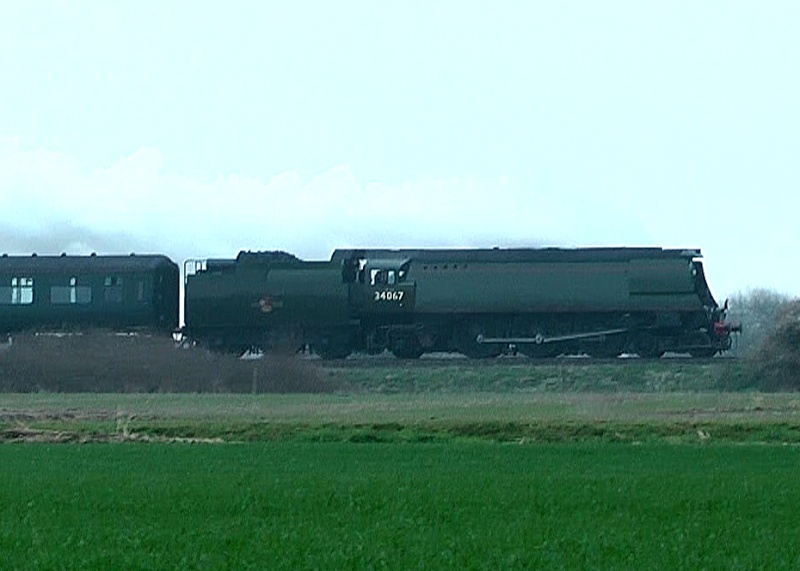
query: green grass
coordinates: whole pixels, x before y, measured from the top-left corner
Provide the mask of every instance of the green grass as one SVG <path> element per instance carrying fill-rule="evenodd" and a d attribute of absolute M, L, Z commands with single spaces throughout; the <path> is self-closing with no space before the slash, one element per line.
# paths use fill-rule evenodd
<path fill-rule="evenodd" d="M 466 391 L 458 393 L 421 393 L 399 394 L 373 393 L 297 395 L 161 394 L 0 394 L 0 440 L 13 440 L 22 432 L 41 433 L 41 440 L 56 439 L 73 441 L 123 439 L 145 436 L 155 438 L 220 438 L 227 442 L 291 440 L 312 441 L 365 441 L 406 442 L 481 439 L 496 441 L 538 441 L 701 442 L 800 442 L 800 394 L 723 393 L 715 392 L 598 393 L 578 392 L 502 392 Z"/>
<path fill-rule="evenodd" d="M 796 569 L 800 564 L 800 524 L 795 511 L 800 502 L 800 448 L 752 445 L 705 446 L 574 444 L 526 446 L 460 442 L 400 445 L 282 442 L 232 445 L 103 444 L 87 446 L 29 445 L 0 446 L 0 569 L 16 569 L 638 569 Z"/>
<path fill-rule="evenodd" d="M 456 358 L 451 365 L 438 365 L 434 367 L 411 366 L 404 368 L 374 366 L 359 368 L 324 367 L 324 379 L 336 386 L 344 387 L 350 392 L 359 391 L 389 393 L 459 392 L 463 391 L 512 392 L 526 391 L 541 392 L 660 392 L 714 390 L 727 390 L 743 384 L 742 377 L 746 375 L 746 366 L 741 362 L 729 359 L 718 359 L 711 363 L 697 363 L 681 358 L 664 359 L 658 362 L 621 359 L 614 363 L 585 365 L 582 359 L 565 359 L 557 365 L 534 365 L 522 358 L 501 358 L 484 367 L 476 367 L 474 362 Z M 269 369 L 268 362 L 262 368 Z"/>
<path fill-rule="evenodd" d="M 800 395 L 720 391 L 730 370 L 728 364 L 633 365 L 529 367 L 515 364 L 485 369 L 449 366 L 432 369 L 324 369 L 316 371 L 340 389 L 331 394 L 0 394 L 0 464 L 0 570 L 157 569 L 800 569 L 800 520 L 795 516 L 800 494 Z M 185 444 L 186 439 L 219 439 L 220 444 Z M 92 444 L 49 444 L 57 440 Z"/>

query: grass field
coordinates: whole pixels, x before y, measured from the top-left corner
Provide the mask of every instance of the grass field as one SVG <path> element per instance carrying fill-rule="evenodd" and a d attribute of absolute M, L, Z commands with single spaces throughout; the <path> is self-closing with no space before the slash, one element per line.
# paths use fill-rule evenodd
<path fill-rule="evenodd" d="M 57 445 L 27 444 L 0 447 L 0 551 L 5 569 L 654 569 L 796 569 L 800 563 L 800 524 L 795 511 L 800 499 L 800 448 L 754 445 L 619 445 L 594 443 L 526 446 L 480 442 L 452 442 L 444 444 L 373 444 L 282 442 L 232 445 L 136 444 Z"/>
<path fill-rule="evenodd" d="M 338 390 L 313 394 L 0 394 L 0 494 L 0 569 L 749 569 L 800 569 L 800 518 L 800 394 L 713 391 L 723 373 L 713 367 L 660 364 L 655 368 L 624 367 L 620 370 L 586 367 L 459 369 L 358 369 L 315 372 L 334 379 Z"/>

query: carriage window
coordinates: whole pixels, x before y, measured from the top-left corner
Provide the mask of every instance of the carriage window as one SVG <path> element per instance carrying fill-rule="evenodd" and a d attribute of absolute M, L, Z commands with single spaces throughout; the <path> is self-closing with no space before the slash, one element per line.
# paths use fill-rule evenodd
<path fill-rule="evenodd" d="M 388 270 L 387 284 L 392 285 L 396 284 L 396 274 L 395 270 Z"/>
<path fill-rule="evenodd" d="M 76 294 L 75 299 L 77 304 L 90 304 L 92 300 L 92 290 L 90 286 L 77 286 L 75 289 Z"/>
<path fill-rule="evenodd" d="M 118 276 L 106 276 L 104 280 L 104 301 L 110 303 L 123 303 L 123 278 Z"/>
<path fill-rule="evenodd" d="M 385 281 L 385 277 L 382 270 L 376 269 L 372 269 L 370 272 L 370 285 L 382 285 Z"/>
<path fill-rule="evenodd" d="M 63 305 L 71 303 L 70 298 L 70 286 L 52 286 L 50 289 L 50 303 L 53 305 Z"/>
<path fill-rule="evenodd" d="M 13 277 L 10 282 L 11 286 L 0 287 L 0 304 L 21 305 L 29 305 L 33 303 L 33 277 Z"/>
<path fill-rule="evenodd" d="M 90 304 L 92 299 L 92 292 L 90 286 L 79 286 L 76 277 L 70 277 L 68 286 L 52 286 L 50 289 L 50 300 L 53 305 L 79 304 L 83 305 Z"/>

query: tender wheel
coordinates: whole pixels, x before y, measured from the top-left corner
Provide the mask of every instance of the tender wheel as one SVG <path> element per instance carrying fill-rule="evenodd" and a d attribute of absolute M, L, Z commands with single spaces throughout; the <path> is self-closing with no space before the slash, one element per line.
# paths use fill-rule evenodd
<path fill-rule="evenodd" d="M 319 354 L 321 358 L 325 360 L 342 359 L 350 355 L 352 348 L 350 344 L 349 339 L 343 336 L 335 335 L 330 335 L 319 340 L 314 346 L 315 351 Z"/>

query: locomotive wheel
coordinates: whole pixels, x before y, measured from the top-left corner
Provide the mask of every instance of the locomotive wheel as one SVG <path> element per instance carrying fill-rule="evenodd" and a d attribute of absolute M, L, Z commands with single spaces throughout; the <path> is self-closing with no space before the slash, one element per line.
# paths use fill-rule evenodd
<path fill-rule="evenodd" d="M 474 346 L 463 346 L 458 350 L 470 359 L 486 359 L 498 357 L 502 352 L 502 348 L 489 345 L 483 345 L 475 343 Z"/>
<path fill-rule="evenodd" d="M 530 358 L 553 358 L 558 356 L 562 352 L 557 344 L 527 344 L 519 346 L 519 350 L 525 355 Z"/>
<path fill-rule="evenodd" d="M 415 335 L 398 335 L 392 338 L 391 351 L 397 358 L 406 359 L 417 359 L 425 352 Z"/>
<path fill-rule="evenodd" d="M 456 331 L 456 349 L 461 353 L 471 359 L 485 359 L 497 357 L 502 353 L 503 349 L 500 344 L 487 344 L 478 342 L 478 337 L 484 334 L 484 329 L 478 322 L 468 323 L 462 322 Z"/>
<path fill-rule="evenodd" d="M 622 339 L 618 336 L 608 338 L 603 342 L 594 347 L 592 347 L 587 351 L 592 357 L 599 358 L 617 358 L 623 351 Z"/>
<path fill-rule="evenodd" d="M 458 348 L 459 352 L 472 359 L 485 359 L 497 357 L 502 353 L 502 346 L 495 344 L 486 344 L 478 343 L 477 338 L 471 339 L 463 339 L 459 341 Z"/>
<path fill-rule="evenodd" d="M 618 357 L 622 352 L 612 347 L 603 347 L 601 348 L 593 348 L 587 352 L 592 357 L 600 359 L 613 359 Z"/>
<path fill-rule="evenodd" d="M 658 338 L 652 334 L 646 331 L 641 331 L 629 335 L 625 350 L 629 353 L 635 353 L 641 358 L 648 358 L 648 359 L 661 357 L 664 353 L 659 346 Z"/>
<path fill-rule="evenodd" d="M 695 358 L 711 358 L 717 353 L 716 349 L 712 347 L 710 339 L 707 334 L 699 332 L 691 335 L 688 340 L 689 350 L 690 355 Z"/>

